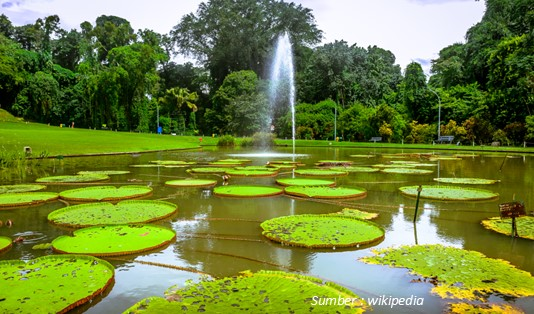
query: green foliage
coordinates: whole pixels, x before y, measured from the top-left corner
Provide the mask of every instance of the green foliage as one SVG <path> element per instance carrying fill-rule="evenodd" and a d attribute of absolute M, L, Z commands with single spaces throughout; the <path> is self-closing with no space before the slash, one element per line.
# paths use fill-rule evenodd
<path fill-rule="evenodd" d="M 330 99 L 314 104 L 299 103 L 295 108 L 296 114 L 296 126 L 308 128 L 309 132 L 314 135 L 314 139 L 333 139 L 334 135 L 334 116 L 336 108 L 340 110 L 339 105 Z M 279 136 L 291 136 L 291 127 L 289 123 L 276 129 L 283 129 L 282 134 L 278 133 Z M 287 113 L 285 121 L 292 121 L 289 117 L 290 113 Z"/>
<path fill-rule="evenodd" d="M 503 145 L 510 145 L 511 141 L 507 138 L 506 134 L 503 130 L 499 129 L 493 133 L 492 138 L 493 141 L 499 142 Z"/>
<path fill-rule="evenodd" d="M 226 186 L 221 186 L 215 187 L 213 191 L 215 195 L 229 197 L 238 197 L 243 198 L 258 197 L 266 197 L 278 195 L 282 194 L 284 191 L 276 187 L 264 186 L 255 186 L 230 185 Z"/>
<path fill-rule="evenodd" d="M 414 144 L 417 143 L 431 143 L 435 137 L 436 131 L 434 131 L 431 125 L 425 124 L 420 124 L 416 121 L 412 121 L 408 126 L 408 134 L 405 139 L 405 142 Z"/>
<path fill-rule="evenodd" d="M 28 192 L 39 191 L 47 188 L 46 187 L 45 185 L 31 184 L 18 184 L 16 185 L 0 185 L 0 194 L 9 193 L 15 193 Z"/>
<path fill-rule="evenodd" d="M 482 222 L 480 223 L 486 228 L 497 232 L 503 234 L 510 236 L 512 233 L 512 218 L 505 218 L 495 217 L 480 221 Z M 534 240 L 534 217 L 528 216 L 524 216 L 515 218 L 516 222 L 516 226 L 519 237 L 527 239 Z"/>
<path fill-rule="evenodd" d="M 526 123 L 526 132 L 525 139 L 528 140 L 534 140 L 534 115 L 530 115 L 525 118 Z"/>
<path fill-rule="evenodd" d="M 91 174 L 67 175 L 58 176 L 54 176 L 44 177 L 36 179 L 36 182 L 40 183 L 59 184 L 80 183 L 89 182 L 106 181 L 110 179 L 108 175 L 102 174 L 93 173 Z"/>
<path fill-rule="evenodd" d="M 76 189 L 62 191 L 59 196 L 63 199 L 67 200 L 78 201 L 113 201 L 134 198 L 148 195 L 152 193 L 152 188 L 145 186 L 125 185 L 120 187 L 110 186 L 102 186 L 88 187 Z"/>
<path fill-rule="evenodd" d="M 450 135 L 454 136 L 454 141 L 457 141 L 464 142 L 466 138 L 467 132 L 467 130 L 462 126 L 457 125 L 456 121 L 452 120 L 448 120 L 450 121 L 445 125 L 441 125 L 440 131 L 441 135 Z"/>
<path fill-rule="evenodd" d="M 217 146 L 224 147 L 231 147 L 235 146 L 235 140 L 233 136 L 229 135 L 224 135 L 218 138 Z"/>
<path fill-rule="evenodd" d="M 8 193 L 0 194 L 0 209 L 16 207 L 23 206 L 27 206 L 39 204 L 51 201 L 58 199 L 58 194 L 53 192 L 26 192 L 22 193 Z"/>

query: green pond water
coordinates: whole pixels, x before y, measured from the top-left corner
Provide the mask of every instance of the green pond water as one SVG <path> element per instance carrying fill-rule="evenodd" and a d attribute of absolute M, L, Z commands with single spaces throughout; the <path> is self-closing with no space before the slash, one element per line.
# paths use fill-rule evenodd
<path fill-rule="evenodd" d="M 187 279 L 198 280 L 198 274 L 165 266 L 192 268 L 216 277 L 232 276 L 243 270 L 257 271 L 262 269 L 298 272 L 335 282 L 366 298 L 378 297 L 423 298 L 423 305 L 400 306 L 374 305 L 374 313 L 442 313 L 449 301 L 430 293 L 432 283 L 410 281 L 416 278 L 405 269 L 365 264 L 358 259 L 373 254 L 370 249 L 412 244 L 442 244 L 481 252 L 489 257 L 507 260 L 520 269 L 534 273 L 534 241 L 511 238 L 485 229 L 479 224 L 482 219 L 499 215 L 498 204 L 516 199 L 524 202 L 528 212 L 534 210 L 534 155 L 481 154 L 456 160 L 431 161 L 418 157 L 394 158 L 385 154 L 408 153 L 415 154 L 429 151 L 334 148 L 298 148 L 296 161 L 306 165 L 298 169 L 313 168 L 317 160 L 352 160 L 354 166 L 384 164 L 396 160 L 408 160 L 436 164 L 420 168 L 434 170 L 433 174 L 350 173 L 346 176 L 331 178 L 340 186 L 365 188 L 368 193 L 365 198 L 356 200 L 318 201 L 291 198 L 286 195 L 251 199 L 223 198 L 213 195 L 213 188 L 178 188 L 165 185 L 165 181 L 192 177 L 185 167 L 129 167 L 157 160 L 180 160 L 206 163 L 222 159 L 243 158 L 252 160 L 246 165 L 265 165 L 268 161 L 287 160 L 292 158 L 247 155 L 255 151 L 205 148 L 197 151 L 179 151 L 132 155 L 54 159 L 47 160 L 25 172 L 22 180 L 5 172 L 1 173 L 1 184 L 31 183 L 42 176 L 73 175 L 80 171 L 109 170 L 130 170 L 129 174 L 111 175 L 111 181 L 96 184 L 121 186 L 128 184 L 148 185 L 154 189 L 153 195 L 145 198 L 169 201 L 178 205 L 178 214 L 157 223 L 172 228 L 177 232 L 176 242 L 165 248 L 151 252 L 106 259 L 116 267 L 115 282 L 105 295 L 73 311 L 77 313 L 120 313 L 142 299 L 151 296 L 163 296 L 163 292 L 172 285 L 184 286 Z M 265 220 L 284 215 L 333 213 L 348 207 L 379 213 L 375 222 L 387 230 L 383 242 L 357 248 L 330 250 L 318 250 L 281 246 L 262 237 L 260 223 Z M 39 206 L 0 210 L 0 221 L 13 220 L 12 228 L 0 227 L 0 236 L 25 237 L 26 242 L 14 244 L 11 250 L 0 254 L 0 260 L 17 259 L 26 260 L 52 253 L 47 250 L 33 250 L 32 245 L 49 242 L 72 231 L 47 223 L 46 216 L 52 211 L 67 205 L 63 202 L 56 201 Z M 402 195 L 397 189 L 402 186 L 439 183 L 432 180 L 438 177 L 472 177 L 501 180 L 493 185 L 465 186 L 491 190 L 500 194 L 497 200 L 472 202 L 421 200 L 416 226 L 413 222 L 415 199 Z M 276 186 L 275 179 L 291 177 L 291 170 L 283 170 L 275 177 L 231 177 L 228 184 Z M 510 303 L 528 312 L 534 310 L 534 298 L 506 300 L 494 295 L 489 301 Z M 49 185 L 45 191 L 57 192 L 95 184 Z M 223 182 L 220 175 L 195 175 L 199 178 L 217 179 L 220 186 Z M 290 154 L 290 149 L 281 148 L 274 152 Z M 369 158 L 350 157 L 350 155 L 375 155 Z M 450 152 L 434 151 L 442 156 Z"/>

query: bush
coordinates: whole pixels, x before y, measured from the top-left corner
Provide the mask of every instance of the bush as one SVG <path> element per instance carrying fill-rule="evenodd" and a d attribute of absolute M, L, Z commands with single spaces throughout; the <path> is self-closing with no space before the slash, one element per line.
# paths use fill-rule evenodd
<path fill-rule="evenodd" d="M 224 136 L 220 137 L 217 143 L 217 146 L 224 147 L 234 147 L 235 145 L 235 140 L 233 136 L 229 135 L 222 135 Z"/>
<path fill-rule="evenodd" d="M 407 143 L 431 143 L 436 133 L 433 129 L 433 127 L 427 124 L 420 124 L 416 121 L 412 121 L 408 126 L 409 131 L 409 135 L 405 139 Z"/>

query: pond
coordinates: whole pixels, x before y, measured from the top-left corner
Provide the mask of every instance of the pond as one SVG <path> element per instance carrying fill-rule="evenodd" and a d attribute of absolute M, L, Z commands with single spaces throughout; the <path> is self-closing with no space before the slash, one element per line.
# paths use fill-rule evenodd
<path fill-rule="evenodd" d="M 30 183 L 39 177 L 57 175 L 69 175 L 88 170 L 129 170 L 129 174 L 111 175 L 111 181 L 100 184 L 119 186 L 133 184 L 152 186 L 154 193 L 149 198 L 169 201 L 178 205 L 178 214 L 157 223 L 174 229 L 177 233 L 176 242 L 163 249 L 152 252 L 106 259 L 116 267 L 115 283 L 106 295 L 73 311 L 91 313 L 120 313 L 145 297 L 162 296 L 165 290 L 174 285 L 183 286 L 188 279 L 198 280 L 201 275 L 186 270 L 191 269 L 217 277 L 232 276 L 243 270 L 279 270 L 303 273 L 340 284 L 363 297 L 411 297 L 424 298 L 424 304 L 415 306 L 374 306 L 376 313 L 442 313 L 448 302 L 431 293 L 432 283 L 410 282 L 416 278 L 405 269 L 366 264 L 358 260 L 362 257 L 372 255 L 371 249 L 411 244 L 440 244 L 478 251 L 489 257 L 507 260 L 520 269 L 534 273 L 534 245 L 532 240 L 516 239 L 484 229 L 479 222 L 484 218 L 499 216 L 499 204 L 515 199 L 524 202 L 528 212 L 532 210 L 534 179 L 534 155 L 519 155 L 464 153 L 460 159 L 430 161 L 419 153 L 453 154 L 441 151 L 383 150 L 368 148 L 297 148 L 299 168 L 313 168 L 318 160 L 350 160 L 355 165 L 387 164 L 395 160 L 407 160 L 433 164 L 424 168 L 433 170 L 432 174 L 355 173 L 333 178 L 338 186 L 363 187 L 369 192 L 365 198 L 330 201 L 317 201 L 279 196 L 250 199 L 224 198 L 213 195 L 213 188 L 187 188 L 166 186 L 165 181 L 192 177 L 185 167 L 130 167 L 156 160 L 178 160 L 208 162 L 242 156 L 254 151 L 206 148 L 196 151 L 182 151 L 95 157 L 82 157 L 46 160 L 22 181 Z M 261 236 L 260 222 L 283 215 L 332 213 L 348 207 L 378 213 L 379 217 L 374 221 L 386 230 L 385 239 L 378 243 L 351 249 L 321 250 L 282 246 Z M 0 255 L 0 259 L 30 259 L 51 253 L 47 250 L 32 250 L 34 244 L 47 242 L 71 232 L 48 223 L 46 217 L 52 211 L 66 205 L 57 201 L 38 206 L 0 210 L 0 220 L 12 219 L 13 227 L 0 227 L 0 236 L 23 236 L 28 240 L 14 245 L 12 249 Z M 425 184 L 439 184 L 432 179 L 440 177 L 500 179 L 496 184 L 472 187 L 487 189 L 500 194 L 499 198 L 486 201 L 439 201 L 420 199 L 417 221 L 414 227 L 415 199 L 401 194 L 398 187 Z M 229 184 L 276 186 L 275 179 L 293 176 L 290 170 L 282 171 L 275 177 L 246 178 L 230 177 Z M 289 158 L 246 155 L 252 162 L 248 165 L 264 165 L 270 161 Z M 534 308 L 534 298 L 522 298 L 510 302 L 526 311 Z M 57 192 L 88 185 L 49 185 L 47 191 Z M 196 175 L 200 178 L 214 178 L 222 185 L 221 175 Z M 2 184 L 23 183 L 18 180 L 4 180 Z M 290 149 L 278 148 L 277 153 L 291 153 Z M 504 302 L 496 296 L 489 301 Z M 412 155 L 400 158 L 400 153 Z"/>

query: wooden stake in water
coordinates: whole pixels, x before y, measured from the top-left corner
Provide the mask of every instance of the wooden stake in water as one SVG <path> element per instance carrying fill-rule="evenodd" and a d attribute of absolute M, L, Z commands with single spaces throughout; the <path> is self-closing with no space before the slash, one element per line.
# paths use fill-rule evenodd
<path fill-rule="evenodd" d="M 422 186 L 420 184 L 417 190 L 418 193 L 417 194 L 415 209 L 414 217 L 413 222 L 415 223 L 417 218 L 418 208 L 419 204 L 420 194 L 422 190 Z"/>

